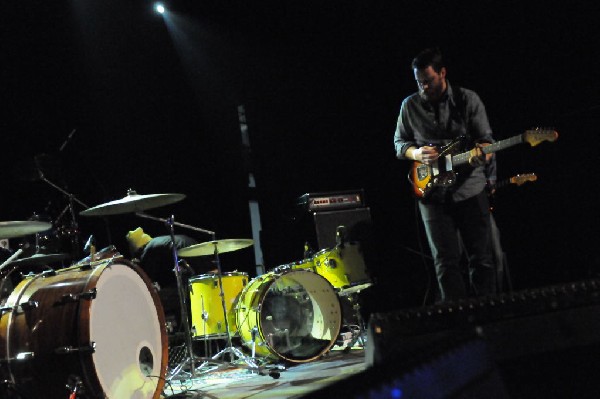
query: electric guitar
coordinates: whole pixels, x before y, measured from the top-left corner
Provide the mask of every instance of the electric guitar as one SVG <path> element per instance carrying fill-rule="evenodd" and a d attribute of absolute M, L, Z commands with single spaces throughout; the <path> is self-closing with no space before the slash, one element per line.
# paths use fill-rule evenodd
<path fill-rule="evenodd" d="M 413 187 L 414 194 L 419 198 L 425 199 L 429 196 L 438 188 L 447 188 L 455 184 L 456 180 L 456 173 L 453 169 L 457 166 L 468 163 L 470 158 L 477 155 L 476 149 L 474 148 L 466 152 L 452 155 L 448 148 L 452 146 L 456 146 L 456 141 L 444 147 L 439 151 L 440 157 L 430 164 L 424 164 L 418 161 L 414 161 L 408 177 Z M 538 129 L 527 130 L 523 133 L 504 140 L 501 140 L 487 146 L 481 148 L 483 154 L 490 154 L 513 146 L 525 142 L 529 143 L 532 147 L 537 145 L 544 141 L 555 142 L 558 137 L 558 132 L 550 129 Z"/>
<path fill-rule="evenodd" d="M 537 175 L 534 173 L 529 173 L 527 174 L 519 174 L 504 180 L 497 182 L 495 186 L 496 189 L 506 186 L 510 184 L 514 184 L 520 186 L 528 182 L 532 182 L 537 180 Z"/>
<path fill-rule="evenodd" d="M 535 173 L 529 173 L 527 174 L 519 174 L 509 178 L 501 180 L 494 185 L 493 190 L 487 186 L 486 187 L 488 194 L 489 203 L 490 207 L 489 206 L 490 211 L 495 211 L 495 193 L 497 190 L 510 184 L 514 184 L 520 186 L 528 182 L 533 182 L 537 180 L 537 177 Z"/>

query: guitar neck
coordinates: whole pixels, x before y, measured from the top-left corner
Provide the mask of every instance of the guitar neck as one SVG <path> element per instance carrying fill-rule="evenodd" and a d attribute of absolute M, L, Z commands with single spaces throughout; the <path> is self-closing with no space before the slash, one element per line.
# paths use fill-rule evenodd
<path fill-rule="evenodd" d="M 537 180 L 537 175 L 534 173 L 528 173 L 526 174 L 519 174 L 503 180 L 496 183 L 495 188 L 497 189 L 501 188 L 510 184 L 514 184 L 520 186 L 528 182 L 533 182 Z"/>
<path fill-rule="evenodd" d="M 523 135 L 519 134 L 510 138 L 498 141 L 482 148 L 482 152 L 485 154 L 489 154 L 514 146 L 523 142 Z M 471 156 L 470 150 L 466 152 L 462 153 L 452 156 L 452 164 L 455 165 L 467 164 Z"/>

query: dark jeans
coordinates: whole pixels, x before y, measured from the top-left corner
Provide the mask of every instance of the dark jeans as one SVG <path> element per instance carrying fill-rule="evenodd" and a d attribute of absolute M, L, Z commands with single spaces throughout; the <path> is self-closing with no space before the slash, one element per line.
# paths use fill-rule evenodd
<path fill-rule="evenodd" d="M 476 296 L 496 293 L 495 272 L 495 264 L 493 258 L 491 235 L 489 205 L 487 194 L 483 190 L 479 195 L 460 202 L 439 204 L 430 203 L 426 204 L 419 202 L 419 207 L 434 261 L 435 268 L 442 301 L 454 300 L 468 297 L 468 291 L 460 269 L 460 261 L 461 251 L 459 234 L 461 237 L 468 255 L 469 265 L 469 281 Z"/>

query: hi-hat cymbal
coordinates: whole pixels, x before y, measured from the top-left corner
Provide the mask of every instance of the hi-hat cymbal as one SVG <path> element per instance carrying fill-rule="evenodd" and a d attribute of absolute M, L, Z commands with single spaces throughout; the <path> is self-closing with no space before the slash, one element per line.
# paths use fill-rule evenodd
<path fill-rule="evenodd" d="M 193 245 L 178 250 L 178 255 L 184 257 L 189 257 L 211 255 L 215 255 L 215 249 L 218 254 L 223 253 L 230 252 L 245 248 L 253 245 L 253 240 L 249 239 L 224 239 L 222 240 L 216 240 Z"/>
<path fill-rule="evenodd" d="M 3 239 L 19 237 L 37 233 L 48 230 L 52 228 L 52 224 L 50 223 L 38 221 L 7 221 L 5 222 L 0 222 L 0 239 Z"/>
<path fill-rule="evenodd" d="M 148 194 L 144 195 L 138 194 L 133 190 L 129 190 L 126 197 L 95 206 L 79 213 L 83 216 L 104 216 L 129 213 L 133 213 L 155 208 L 179 202 L 185 198 L 185 194 Z"/>
<path fill-rule="evenodd" d="M 64 260 L 69 258 L 69 254 L 59 253 L 57 254 L 35 254 L 30 257 L 20 259 L 10 262 L 10 265 L 23 266 L 31 266 L 46 265 L 50 263 Z"/>

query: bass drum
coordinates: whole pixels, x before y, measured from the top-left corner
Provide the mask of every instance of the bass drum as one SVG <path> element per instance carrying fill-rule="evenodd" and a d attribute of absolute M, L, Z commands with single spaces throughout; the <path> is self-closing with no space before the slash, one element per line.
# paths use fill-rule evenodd
<path fill-rule="evenodd" d="M 244 344 L 258 355 L 298 363 L 312 361 L 328 351 L 335 343 L 341 329 L 341 306 L 336 292 L 328 281 L 310 270 L 290 270 L 280 273 L 270 272 L 252 280 L 241 293 L 236 311 L 238 331 Z"/>
<path fill-rule="evenodd" d="M 159 398 L 163 388 L 168 362 L 167 338 L 162 307 L 149 279 L 140 268 L 122 259 L 117 262 L 107 261 L 96 266 L 85 265 L 28 276 L 18 284 L 7 300 L 0 321 L 0 376 L 7 381 L 9 389 L 29 398 L 63 399 L 70 393 L 65 387 L 77 388 L 77 396 L 85 398 Z"/>

